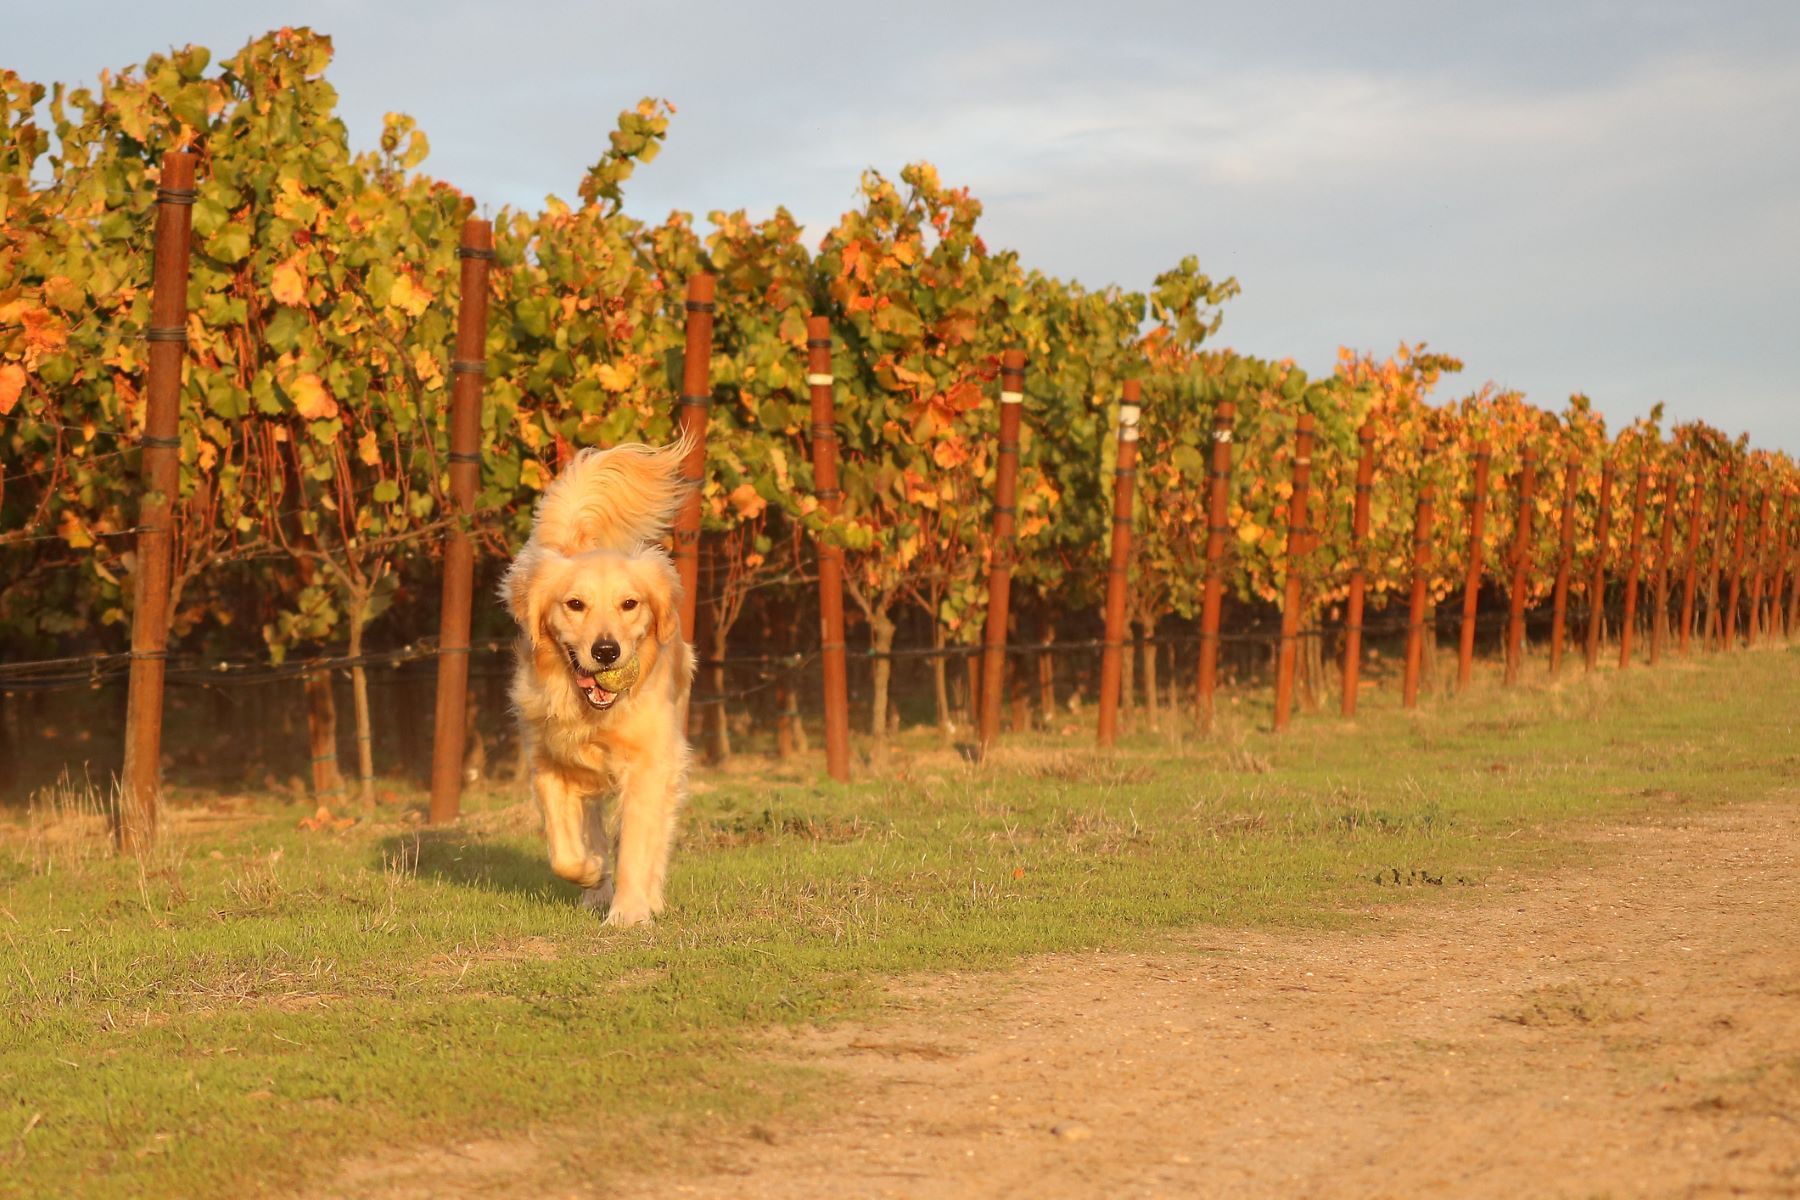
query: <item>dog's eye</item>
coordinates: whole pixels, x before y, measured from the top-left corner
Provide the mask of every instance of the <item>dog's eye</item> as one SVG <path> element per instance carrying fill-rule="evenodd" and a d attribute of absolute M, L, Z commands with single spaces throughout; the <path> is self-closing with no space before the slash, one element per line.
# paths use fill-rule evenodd
<path fill-rule="evenodd" d="M 621 611 L 630 611 L 635 609 L 640 602 L 634 598 L 628 598 L 621 602 Z"/>
<path fill-rule="evenodd" d="M 584 601 L 579 598 L 572 598 L 565 601 L 565 605 L 569 610 L 577 612 L 584 611 L 586 606 Z"/>

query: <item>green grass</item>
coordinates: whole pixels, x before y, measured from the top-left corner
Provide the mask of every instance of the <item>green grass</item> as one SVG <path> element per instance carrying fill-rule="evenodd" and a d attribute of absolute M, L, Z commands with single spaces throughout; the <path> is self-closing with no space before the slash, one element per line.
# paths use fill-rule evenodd
<path fill-rule="evenodd" d="M 1125 947 L 1192 925 L 1341 926 L 1370 903 L 1454 893 L 1503 869 L 1549 865 L 1569 853 L 1571 825 L 1659 806 L 1768 799 L 1800 778 L 1800 652 L 1787 648 L 1506 693 L 1488 687 L 1409 716 L 1378 697 L 1358 725 L 1305 717 L 1281 740 L 1240 726 L 1209 743 L 1141 733 L 1109 759 L 1088 752 L 1088 737 L 1021 739 L 985 771 L 969 768 L 922 736 L 902 746 L 890 779 L 840 788 L 769 771 L 703 775 L 673 875 L 670 913 L 651 931 L 606 931 L 544 867 L 534 816 L 498 793 L 452 831 L 422 830 L 390 814 L 337 834 L 296 830 L 297 809 L 265 801 L 183 810 L 153 862 L 114 861 L 81 836 L 81 815 L 42 814 L 0 835 L 0 1194 L 211 1196 L 276 1191 L 327 1178 L 340 1158 L 381 1148 L 566 1125 L 697 1124 L 804 1106 L 804 1081 L 742 1052 L 755 1033 L 774 1024 L 830 1021 L 870 1010 L 897 975 L 1006 965 L 1023 955 L 1083 947 Z"/>

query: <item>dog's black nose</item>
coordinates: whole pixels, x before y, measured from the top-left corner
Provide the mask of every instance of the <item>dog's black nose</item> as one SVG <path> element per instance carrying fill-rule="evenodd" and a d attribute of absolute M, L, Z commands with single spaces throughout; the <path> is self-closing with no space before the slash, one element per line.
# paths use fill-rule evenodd
<path fill-rule="evenodd" d="M 603 667 L 609 667 L 616 663 L 620 656 L 620 646 L 616 641 L 609 639 L 600 639 L 595 642 L 591 648 L 594 659 Z"/>

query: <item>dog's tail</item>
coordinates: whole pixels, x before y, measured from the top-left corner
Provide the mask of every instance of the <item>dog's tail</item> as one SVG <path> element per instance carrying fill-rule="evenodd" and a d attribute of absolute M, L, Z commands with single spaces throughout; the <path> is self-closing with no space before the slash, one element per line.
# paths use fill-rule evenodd
<path fill-rule="evenodd" d="M 682 479 L 682 466 L 694 444 L 686 434 L 663 448 L 633 443 L 602 450 L 584 449 L 546 489 L 538 507 L 533 537 L 538 543 L 567 555 L 595 549 L 630 551 L 660 539 L 670 530 L 676 515 L 694 485 Z"/>

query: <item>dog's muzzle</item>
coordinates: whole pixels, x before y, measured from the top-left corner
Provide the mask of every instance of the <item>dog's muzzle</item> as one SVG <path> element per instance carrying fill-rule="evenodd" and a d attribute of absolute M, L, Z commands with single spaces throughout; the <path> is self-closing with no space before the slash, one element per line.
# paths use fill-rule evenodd
<path fill-rule="evenodd" d="M 638 681 L 640 674 L 639 660 L 635 655 L 624 663 L 612 667 L 590 671 L 582 665 L 575 651 L 569 650 L 568 655 L 577 686 L 593 709 L 604 711 L 609 708 Z"/>

